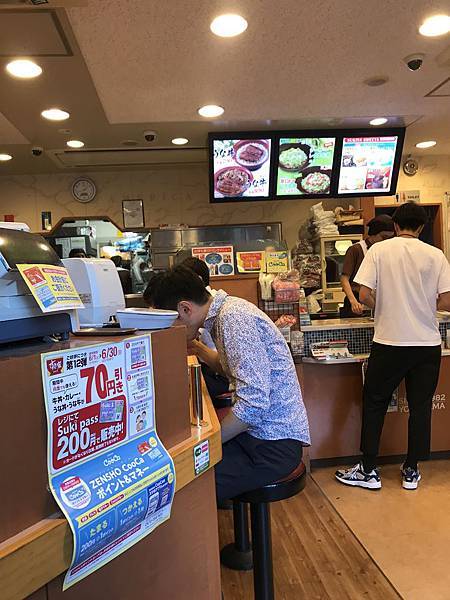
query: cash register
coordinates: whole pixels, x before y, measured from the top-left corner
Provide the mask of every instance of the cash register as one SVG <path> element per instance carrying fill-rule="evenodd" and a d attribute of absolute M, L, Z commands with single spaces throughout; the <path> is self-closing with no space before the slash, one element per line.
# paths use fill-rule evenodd
<path fill-rule="evenodd" d="M 22 229 L 7 228 L 0 223 L 0 344 L 57 335 L 62 339 L 67 339 L 70 332 L 78 327 L 75 311 L 63 310 L 50 313 L 43 313 L 22 278 L 17 268 L 17 264 L 41 264 L 62 266 L 61 260 L 49 244 L 42 236 L 30 233 Z"/>

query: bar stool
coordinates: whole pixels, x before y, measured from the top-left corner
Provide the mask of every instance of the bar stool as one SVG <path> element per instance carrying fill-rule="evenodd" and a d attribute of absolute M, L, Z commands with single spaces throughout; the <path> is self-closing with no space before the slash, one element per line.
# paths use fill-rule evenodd
<path fill-rule="evenodd" d="M 306 470 L 302 461 L 287 477 L 273 483 L 245 493 L 233 499 L 233 507 L 235 542 L 224 547 L 221 552 L 221 563 L 228 567 L 237 570 L 250 570 L 252 562 L 254 569 L 254 600 L 274 600 L 274 594 L 271 532 L 270 509 L 269 504 L 292 497 L 297 494 L 306 486 Z M 248 530 L 248 517 L 247 504 L 250 504 L 252 540 L 253 554 L 250 544 Z"/>

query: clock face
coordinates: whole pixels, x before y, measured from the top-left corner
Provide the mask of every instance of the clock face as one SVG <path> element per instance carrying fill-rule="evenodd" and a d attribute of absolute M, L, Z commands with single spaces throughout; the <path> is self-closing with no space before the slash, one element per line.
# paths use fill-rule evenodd
<path fill-rule="evenodd" d="M 96 187 L 93 181 L 87 178 L 79 178 L 73 183 L 72 188 L 72 194 L 74 198 L 78 201 L 82 203 L 86 203 L 91 202 L 95 198 L 96 192 Z"/>

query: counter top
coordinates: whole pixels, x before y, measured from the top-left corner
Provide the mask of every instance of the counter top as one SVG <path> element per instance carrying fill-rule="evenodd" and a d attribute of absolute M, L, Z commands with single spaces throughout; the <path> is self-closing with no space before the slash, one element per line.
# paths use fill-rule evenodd
<path fill-rule="evenodd" d="M 304 332 L 327 330 L 345 329 L 374 328 L 374 319 L 372 318 L 362 317 L 364 318 L 347 318 L 327 319 L 312 321 L 311 325 L 302 326 L 301 329 Z M 438 312 L 436 316 L 439 322 L 442 323 L 450 322 L 450 313 Z"/>
<path fill-rule="evenodd" d="M 333 365 L 340 364 L 357 363 L 361 363 L 370 356 L 367 354 L 356 354 L 351 357 L 347 358 L 332 360 L 318 360 L 312 357 L 303 357 L 301 360 L 302 363 L 322 365 Z M 442 357 L 450 356 L 450 349 L 444 348 L 442 350 Z"/>

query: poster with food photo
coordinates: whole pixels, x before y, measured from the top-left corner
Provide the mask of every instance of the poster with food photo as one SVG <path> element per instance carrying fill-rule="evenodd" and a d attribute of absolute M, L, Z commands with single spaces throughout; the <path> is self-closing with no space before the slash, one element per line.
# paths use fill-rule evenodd
<path fill-rule="evenodd" d="M 214 198 L 268 198 L 269 194 L 271 139 L 228 139 L 220 140 L 214 139 L 213 144 Z"/>
<path fill-rule="evenodd" d="M 234 251 L 233 246 L 223 246 L 219 247 L 196 247 L 192 248 L 192 256 L 205 262 L 208 266 L 211 277 L 224 276 L 229 276 L 234 275 Z"/>
<path fill-rule="evenodd" d="M 251 273 L 260 272 L 264 270 L 265 264 L 265 251 L 246 251 L 244 252 L 236 252 L 237 268 L 239 273 Z"/>
<path fill-rule="evenodd" d="M 325 196 L 330 194 L 331 178 L 336 138 L 280 138 L 278 150 L 277 183 L 276 195 L 281 196 L 295 196 L 310 195 Z"/>
<path fill-rule="evenodd" d="M 340 168 L 338 193 L 370 193 L 374 191 L 383 192 L 389 192 L 391 185 L 392 175 L 398 140 L 398 136 L 385 136 L 381 137 L 368 137 L 344 138 Z"/>

